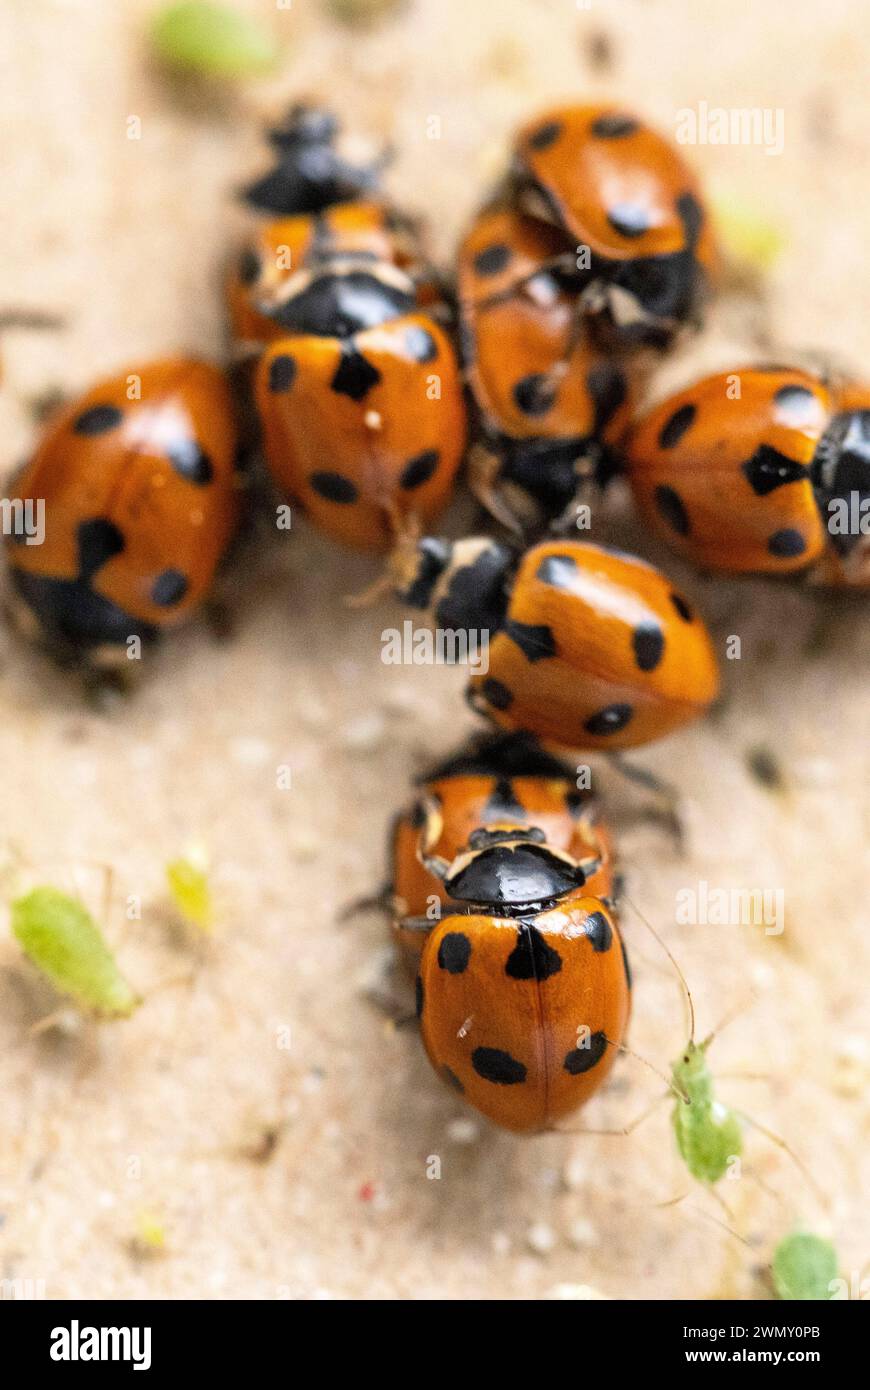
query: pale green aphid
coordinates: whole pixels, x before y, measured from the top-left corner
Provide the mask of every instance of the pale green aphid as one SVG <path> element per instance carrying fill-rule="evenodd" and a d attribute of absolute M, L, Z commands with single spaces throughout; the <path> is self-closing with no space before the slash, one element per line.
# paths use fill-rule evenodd
<path fill-rule="evenodd" d="M 153 22 L 151 30 L 152 43 L 159 57 L 171 66 L 206 76 L 224 78 L 241 78 L 267 72 L 274 68 L 278 60 L 278 49 L 268 30 L 251 16 L 229 6 L 205 0 L 181 0 L 162 9 Z"/>
<path fill-rule="evenodd" d="M 831 1284 L 838 1279 L 838 1261 L 835 1248 L 830 1242 L 808 1232 L 796 1231 L 780 1241 L 774 1253 L 772 1267 L 774 1289 L 779 1299 L 789 1301 L 828 1301 L 832 1296 Z"/>
<path fill-rule="evenodd" d="M 678 1059 L 672 1063 L 672 1084 L 677 1093 L 672 1118 L 678 1150 L 693 1177 L 708 1184 L 716 1184 L 725 1174 L 731 1161 L 742 1153 L 742 1130 L 737 1115 L 715 1099 L 713 1077 L 706 1060 L 707 1040 L 699 1045 L 690 1040 Z"/>
<path fill-rule="evenodd" d="M 142 1002 L 118 968 L 115 959 L 94 919 L 80 901 L 52 887 L 43 886 L 17 898 L 11 903 L 11 925 L 13 934 L 30 960 L 50 981 L 60 993 L 68 996 L 84 1011 L 106 1018 L 128 1017 Z"/>

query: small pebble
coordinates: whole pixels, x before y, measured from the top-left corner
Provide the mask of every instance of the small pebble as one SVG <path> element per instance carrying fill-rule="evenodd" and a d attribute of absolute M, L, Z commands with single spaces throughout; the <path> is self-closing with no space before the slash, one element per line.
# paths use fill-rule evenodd
<path fill-rule="evenodd" d="M 565 1187 L 570 1191 L 577 1191 L 586 1185 L 588 1171 L 588 1163 L 586 1159 L 575 1155 L 565 1163 L 562 1173 L 562 1179 Z"/>
<path fill-rule="evenodd" d="M 595 1228 L 589 1220 L 584 1218 L 579 1218 L 571 1223 L 568 1234 L 569 1243 L 576 1249 L 585 1249 L 598 1244 L 598 1235 Z"/>
<path fill-rule="evenodd" d="M 387 730 L 387 723 L 382 713 L 374 711 L 359 716 L 345 724 L 340 731 L 340 739 L 343 746 L 349 751 L 364 754 L 370 754 L 376 751 L 383 743 Z"/>
<path fill-rule="evenodd" d="M 451 1121 L 447 1126 L 446 1134 L 450 1141 L 460 1144 L 472 1144 L 478 1140 L 480 1133 L 479 1127 L 473 1119 L 463 1117 Z"/>
<path fill-rule="evenodd" d="M 269 761 L 271 754 L 269 746 L 264 740 L 244 735 L 231 739 L 229 746 L 231 756 L 236 765 L 250 767 L 262 767 Z"/>
<path fill-rule="evenodd" d="M 552 1252 L 557 1243 L 557 1237 L 552 1228 L 544 1223 L 540 1222 L 533 1224 L 529 1229 L 526 1236 L 527 1243 L 532 1251 L 539 1255 L 544 1256 Z"/>

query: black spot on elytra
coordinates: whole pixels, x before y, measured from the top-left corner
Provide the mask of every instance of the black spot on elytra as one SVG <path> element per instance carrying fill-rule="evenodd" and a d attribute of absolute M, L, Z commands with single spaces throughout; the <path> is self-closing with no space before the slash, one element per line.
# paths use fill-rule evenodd
<path fill-rule="evenodd" d="M 775 393 L 773 398 L 776 408 L 776 414 L 778 422 L 790 427 L 798 429 L 817 423 L 820 416 L 819 402 L 814 394 L 808 387 L 795 384 L 789 384 L 779 388 Z"/>
<path fill-rule="evenodd" d="M 611 924 L 603 912 L 597 911 L 590 914 L 586 921 L 584 929 L 586 935 L 596 953 L 604 953 L 609 950 L 612 943 L 613 935 Z"/>
<path fill-rule="evenodd" d="M 294 358 L 288 354 L 282 354 L 271 360 L 269 371 L 269 391 L 276 393 L 288 391 L 294 382 L 297 371 L 297 365 Z"/>
<path fill-rule="evenodd" d="M 590 734 L 600 736 L 618 733 L 627 726 L 634 714 L 633 707 L 627 704 L 616 703 L 601 709 L 584 722 L 584 730 Z"/>
<path fill-rule="evenodd" d="M 440 943 L 437 957 L 439 967 L 451 974 L 462 974 L 468 966 L 472 950 L 471 943 L 468 937 L 462 932 L 450 932 L 445 934 Z"/>
<path fill-rule="evenodd" d="M 73 424 L 73 432 L 80 435 L 93 436 L 101 434 L 117 427 L 123 419 L 123 413 L 118 407 L 107 404 L 93 406 L 77 417 Z"/>
<path fill-rule="evenodd" d="M 464 1087 L 462 1083 L 453 1071 L 445 1064 L 442 1068 L 442 1076 L 449 1085 L 460 1093 L 464 1093 Z"/>
<path fill-rule="evenodd" d="M 152 601 L 162 607 L 171 607 L 181 602 L 188 590 L 189 582 L 186 576 L 176 569 L 167 569 L 162 572 L 154 582 L 151 592 Z"/>
<path fill-rule="evenodd" d="M 626 238 L 633 239 L 643 236 L 650 228 L 649 212 L 647 208 L 639 204 L 624 203 L 615 205 L 607 211 L 607 220 L 617 233 Z"/>
<path fill-rule="evenodd" d="M 549 946 L 542 933 L 534 926 L 527 924 L 521 924 L 518 929 L 517 942 L 505 965 L 505 972 L 511 979 L 543 981 L 558 973 L 562 967 L 562 959 L 558 952 Z"/>
<path fill-rule="evenodd" d="M 421 363 L 427 363 L 436 359 L 438 355 L 438 350 L 436 342 L 432 334 L 420 325 L 410 325 L 404 334 L 404 343 L 406 352 L 411 360 Z"/>
<path fill-rule="evenodd" d="M 688 623 L 694 621 L 694 614 L 692 609 L 686 600 L 679 593 L 673 592 L 670 595 L 670 600 L 675 610 L 681 619 Z"/>
<path fill-rule="evenodd" d="M 590 132 L 596 138 L 608 139 L 623 138 L 634 134 L 638 128 L 638 123 L 633 117 L 615 112 L 600 115 L 591 125 Z"/>
<path fill-rule="evenodd" d="M 572 1049 L 566 1055 L 564 1061 L 564 1069 L 572 1075 L 579 1075 L 585 1073 L 598 1063 L 606 1050 L 607 1044 L 606 1036 L 601 1030 L 590 1035 L 588 1046 Z"/>
<path fill-rule="evenodd" d="M 487 702 L 496 709 L 503 711 L 508 709 L 513 701 L 513 693 L 501 682 L 494 678 L 486 678 L 480 687 L 481 693 Z"/>
<path fill-rule="evenodd" d="M 424 1006 L 424 988 L 422 979 L 418 973 L 415 980 L 415 1007 L 416 1015 L 418 1019 L 422 1017 Z"/>
<path fill-rule="evenodd" d="M 569 555 L 550 554 L 543 559 L 537 568 L 535 577 L 542 582 L 557 588 L 566 589 L 572 589 L 577 566 L 575 559 Z"/>
<path fill-rule="evenodd" d="M 346 395 L 359 403 L 381 379 L 381 373 L 349 342 L 343 342 L 341 350 L 341 358 L 331 383 L 331 389 L 336 393 Z"/>
<path fill-rule="evenodd" d="M 358 489 L 352 481 L 339 473 L 328 471 L 318 471 L 309 476 L 309 484 L 318 495 L 331 502 L 343 504 L 353 504 L 358 498 Z"/>
<path fill-rule="evenodd" d="M 556 387 L 551 376 L 546 373 L 535 373 L 522 378 L 513 387 L 513 397 L 518 407 L 524 414 L 535 417 L 545 414 L 552 408 L 556 395 Z"/>
<path fill-rule="evenodd" d="M 123 534 L 114 523 L 104 518 L 94 518 L 79 524 L 76 535 L 78 556 L 79 578 L 89 580 L 104 563 L 124 550 L 125 542 Z"/>
<path fill-rule="evenodd" d="M 399 482 L 401 487 L 406 490 L 411 490 L 423 485 L 433 477 L 438 467 L 440 456 L 437 450 L 432 449 L 421 452 L 407 463 L 400 476 Z"/>
<path fill-rule="evenodd" d="M 756 496 L 766 496 L 779 487 L 809 477 L 806 468 L 800 463 L 767 444 L 761 444 L 752 456 L 740 468 Z"/>
<path fill-rule="evenodd" d="M 507 1052 L 496 1048 L 478 1047 L 473 1052 L 471 1058 L 473 1068 L 481 1078 L 495 1084 L 506 1085 L 519 1084 L 526 1080 L 527 1068 Z"/>
<path fill-rule="evenodd" d="M 550 626 L 527 624 L 510 619 L 505 619 L 502 630 L 506 636 L 512 639 L 531 663 L 557 655 L 557 646 Z"/>
<path fill-rule="evenodd" d="M 195 439 L 188 438 L 179 440 L 167 447 L 167 455 L 174 471 L 186 480 L 201 486 L 210 482 L 213 477 L 213 467 L 209 457 Z"/>
<path fill-rule="evenodd" d="M 777 558 L 795 558 L 803 554 L 808 546 L 801 532 L 794 528 L 782 528 L 771 535 L 768 540 L 767 547 L 770 554 Z"/>
<path fill-rule="evenodd" d="M 655 504 L 659 513 L 666 523 L 680 536 L 685 537 L 689 535 L 690 525 L 688 514 L 685 505 L 677 492 L 671 487 L 667 485 L 658 485 L 655 490 L 654 496 Z"/>
<path fill-rule="evenodd" d="M 494 243 L 477 253 L 473 262 L 475 272 L 483 277 L 497 274 L 506 268 L 511 258 L 511 252 L 510 247 L 502 243 Z"/>
<path fill-rule="evenodd" d="M 627 396 L 627 384 L 624 372 L 613 364 L 603 363 L 594 367 L 587 373 L 586 386 L 595 408 L 594 430 L 597 434 L 604 429 L 625 401 Z"/>
<path fill-rule="evenodd" d="M 673 448 L 683 437 L 695 420 L 697 412 L 696 406 L 690 402 L 675 410 L 659 432 L 658 440 L 659 446 L 664 449 Z"/>
<path fill-rule="evenodd" d="M 644 671 L 652 671 L 658 666 L 663 656 L 665 643 L 664 635 L 659 624 L 650 620 L 636 625 L 632 635 L 632 645 L 638 667 Z"/>
<path fill-rule="evenodd" d="M 554 120 L 545 123 L 532 133 L 528 141 L 529 147 L 537 151 L 541 151 L 552 146 L 562 133 L 563 127 L 561 122 Z"/>

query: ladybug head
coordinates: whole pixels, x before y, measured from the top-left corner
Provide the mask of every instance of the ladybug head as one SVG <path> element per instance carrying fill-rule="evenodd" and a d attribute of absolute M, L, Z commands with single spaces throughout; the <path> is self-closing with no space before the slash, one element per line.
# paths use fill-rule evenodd
<path fill-rule="evenodd" d="M 313 105 L 298 103 L 291 107 L 285 119 L 268 131 L 268 139 L 277 156 L 277 166 L 246 189 L 243 196 L 254 207 L 279 216 L 317 214 L 334 205 L 349 201 L 370 193 L 376 188 L 381 171 L 389 156 L 386 150 L 375 156 L 372 150 L 341 151 L 339 124 L 333 113 Z"/>
<path fill-rule="evenodd" d="M 661 348 L 668 346 L 679 327 L 690 319 L 700 299 L 703 280 L 692 251 L 685 250 L 658 256 L 640 257 L 620 262 L 602 278 L 594 280 L 584 294 L 581 302 L 589 318 L 596 341 L 607 350 L 643 345 Z"/>
<path fill-rule="evenodd" d="M 448 869 L 444 881 L 445 890 L 450 897 L 460 901 L 507 911 L 560 898 L 582 886 L 587 881 L 584 869 L 569 856 L 548 846 L 541 828 L 506 824 L 473 831 L 465 850 L 458 855 Z"/>
<path fill-rule="evenodd" d="M 268 131 L 268 138 L 273 147 L 280 150 L 293 148 L 303 144 L 312 145 L 332 145 L 338 133 L 339 127 L 336 116 L 326 109 L 298 101 L 291 106 L 285 118 L 277 125 Z"/>
<path fill-rule="evenodd" d="M 848 555 L 862 537 L 861 518 L 868 508 L 870 496 L 870 409 L 857 409 L 836 414 L 819 442 L 811 466 L 811 480 L 824 525 L 833 547 L 842 556 Z"/>

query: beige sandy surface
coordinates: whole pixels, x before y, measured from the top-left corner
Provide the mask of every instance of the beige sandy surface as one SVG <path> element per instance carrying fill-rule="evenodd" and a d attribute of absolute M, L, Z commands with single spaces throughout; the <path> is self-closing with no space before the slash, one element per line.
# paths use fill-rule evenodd
<path fill-rule="evenodd" d="M 104 713 L 7 631 L 0 634 L 0 834 L 24 852 L 35 876 L 70 882 L 65 866 L 100 860 L 114 867 L 112 935 L 128 975 L 147 992 L 167 981 L 126 1024 L 28 1035 L 53 1000 L 0 933 L 0 1279 L 42 1281 L 46 1296 L 483 1298 L 546 1297 L 586 1284 L 608 1298 L 757 1297 L 773 1242 L 798 1218 L 835 1235 L 847 1273 L 868 1259 L 867 630 L 865 609 L 769 582 L 712 583 L 669 566 L 710 617 L 718 643 L 740 634 L 743 659 L 728 666 L 720 715 L 643 754 L 647 765 L 678 783 L 684 802 L 689 854 L 681 861 L 655 826 L 629 824 L 632 800 L 616 787 L 615 813 L 632 895 L 663 932 L 690 980 L 702 1030 L 745 1003 L 712 1054 L 718 1071 L 761 1073 L 762 1080 L 722 1077 L 722 1094 L 789 1139 L 829 1195 L 823 1211 L 790 1161 L 762 1135 L 749 1133 L 745 1177 L 722 1188 L 744 1246 L 715 1224 L 724 1213 L 688 1181 L 672 1149 L 666 1106 L 629 1138 L 511 1137 L 480 1125 L 431 1075 L 413 1028 L 397 1028 L 365 995 L 381 969 L 385 930 L 375 917 L 339 921 L 340 904 L 378 883 L 385 825 L 422 760 L 452 748 L 472 720 L 460 700 L 461 673 L 381 664 L 380 631 L 402 616 L 391 607 L 350 614 L 340 600 L 376 572 L 302 529 L 280 539 L 265 524 L 243 550 L 231 592 L 236 633 L 221 643 L 200 623 L 162 649 L 132 698 Z M 682 355 L 671 376 L 752 357 L 758 330 L 780 346 L 831 349 L 870 369 L 870 206 L 863 192 L 870 142 L 870 11 L 858 0 L 722 5 L 710 0 L 534 0 L 412 0 L 406 16 L 361 39 L 326 20 L 318 0 L 295 0 L 288 11 L 251 0 L 287 41 L 283 75 L 235 100 L 175 95 L 145 61 L 140 33 L 151 4 L 88 0 L 6 0 L 0 89 L 5 205 L 0 303 L 42 305 L 66 316 L 63 332 L 7 335 L 0 419 L 4 468 L 26 453 L 34 434 L 29 402 L 49 389 L 77 390 L 100 373 L 172 348 L 219 354 L 223 334 L 218 269 L 239 222 L 230 191 L 259 167 L 258 115 L 294 94 L 313 91 L 334 101 L 349 122 L 397 142 L 394 193 L 431 219 L 435 247 L 445 257 L 521 116 L 561 96 L 617 96 L 673 130 L 676 109 L 699 101 L 785 109 L 786 143 L 778 158 L 755 147 L 693 151 L 714 187 L 764 210 L 788 239 L 763 306 L 721 309 L 705 338 Z M 684 1039 L 679 992 L 666 962 L 636 919 L 625 919 L 637 979 L 632 1047 L 663 1067 Z M 786 930 L 777 938 L 752 927 L 676 926 L 675 893 L 699 882 L 785 890 Z M 162 866 L 192 838 L 211 848 L 220 924 L 204 946 L 178 932 L 165 901 Z M 625 1124 L 657 1093 L 657 1079 L 625 1058 L 582 1120 L 595 1127 Z M 771 792 L 748 774 L 746 751 L 763 744 L 783 767 L 784 788 Z M 149 1219 L 163 1225 L 164 1252 L 138 1255 L 130 1243 Z M 612 535 L 661 559 L 621 520 Z M 142 897 L 142 919 L 121 925 L 128 896 Z M 142 140 L 126 139 L 128 116 L 141 117 Z M 441 117 L 441 140 L 426 139 L 429 116 Z M 280 766 L 292 769 L 291 790 L 276 787 Z M 431 1155 L 441 1157 L 441 1179 L 426 1177 Z M 592 65 L 607 35 L 608 65 Z M 96 874 L 83 887 L 96 905 Z"/>

